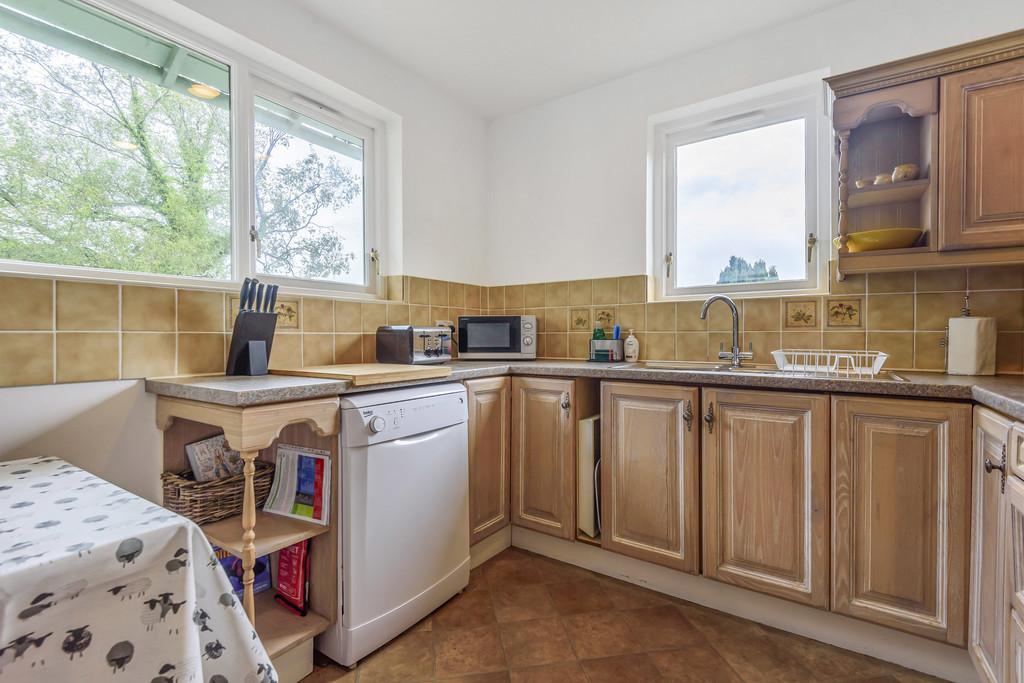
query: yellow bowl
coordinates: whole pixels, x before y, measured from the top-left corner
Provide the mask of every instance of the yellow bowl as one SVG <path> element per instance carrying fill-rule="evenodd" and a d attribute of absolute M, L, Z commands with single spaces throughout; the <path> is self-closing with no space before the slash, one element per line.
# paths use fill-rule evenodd
<path fill-rule="evenodd" d="M 907 248 L 914 246 L 923 232 L 921 228 L 907 228 L 901 227 L 870 230 L 852 233 L 848 234 L 847 248 L 849 253 L 854 253 L 881 250 Z M 841 245 L 838 236 L 834 241 L 837 248 Z"/>

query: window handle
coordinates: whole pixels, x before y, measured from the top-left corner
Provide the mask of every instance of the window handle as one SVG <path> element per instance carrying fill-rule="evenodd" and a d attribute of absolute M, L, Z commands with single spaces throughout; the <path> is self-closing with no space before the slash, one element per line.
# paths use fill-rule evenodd
<path fill-rule="evenodd" d="M 261 254 L 261 242 L 258 230 L 256 229 L 255 225 L 251 225 L 249 231 L 250 241 L 255 244 L 256 252 L 256 258 L 259 259 Z"/>
<path fill-rule="evenodd" d="M 817 239 L 815 233 L 810 233 L 807 238 L 807 262 L 811 264 L 812 258 L 812 252 L 818 240 Z"/>
<path fill-rule="evenodd" d="M 666 255 L 664 259 L 665 263 L 665 276 L 667 280 L 671 275 L 671 271 L 673 260 L 673 252 L 669 251 Z"/>

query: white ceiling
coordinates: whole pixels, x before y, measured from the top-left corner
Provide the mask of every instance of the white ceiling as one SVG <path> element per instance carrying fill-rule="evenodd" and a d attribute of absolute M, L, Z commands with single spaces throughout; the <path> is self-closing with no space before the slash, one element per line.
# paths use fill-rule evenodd
<path fill-rule="evenodd" d="M 490 119 L 627 74 L 662 61 L 833 6 L 843 0 L 371 0 L 295 0 L 313 14 L 429 80 Z"/>

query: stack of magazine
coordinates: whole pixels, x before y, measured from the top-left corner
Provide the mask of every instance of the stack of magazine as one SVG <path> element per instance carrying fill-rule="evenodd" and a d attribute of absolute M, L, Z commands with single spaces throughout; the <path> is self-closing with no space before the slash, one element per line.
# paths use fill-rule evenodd
<path fill-rule="evenodd" d="M 282 515 L 324 525 L 328 525 L 331 497 L 331 465 L 329 452 L 285 444 L 280 444 L 277 449 L 275 472 L 271 490 L 263 508 L 265 512 Z"/>

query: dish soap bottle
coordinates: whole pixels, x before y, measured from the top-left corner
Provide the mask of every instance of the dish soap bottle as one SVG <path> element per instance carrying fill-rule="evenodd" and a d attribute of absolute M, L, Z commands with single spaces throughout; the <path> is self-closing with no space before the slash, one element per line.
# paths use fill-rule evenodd
<path fill-rule="evenodd" d="M 626 362 L 637 362 L 639 357 L 640 349 L 639 342 L 633 333 L 633 329 L 630 329 L 627 337 L 624 343 L 624 357 Z"/>

